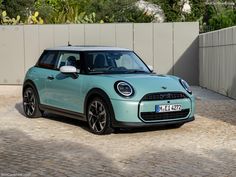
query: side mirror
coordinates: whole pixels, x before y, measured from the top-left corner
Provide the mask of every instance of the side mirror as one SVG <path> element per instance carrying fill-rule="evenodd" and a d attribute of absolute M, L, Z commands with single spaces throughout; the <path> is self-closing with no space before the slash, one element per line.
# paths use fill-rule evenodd
<path fill-rule="evenodd" d="M 152 73 L 153 71 L 154 70 L 152 65 L 148 65 L 148 67 L 151 71 Z"/>
<path fill-rule="evenodd" d="M 77 69 L 73 66 L 63 66 L 60 68 L 60 72 L 66 74 L 73 74 L 77 73 Z"/>

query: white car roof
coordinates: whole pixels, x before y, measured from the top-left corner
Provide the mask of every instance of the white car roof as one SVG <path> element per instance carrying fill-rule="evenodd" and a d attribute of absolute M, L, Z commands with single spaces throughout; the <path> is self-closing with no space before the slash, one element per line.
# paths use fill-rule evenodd
<path fill-rule="evenodd" d="M 131 51 L 130 49 L 115 47 L 99 46 L 60 46 L 62 47 L 57 47 L 45 49 L 48 50 L 53 50 L 68 51 Z"/>

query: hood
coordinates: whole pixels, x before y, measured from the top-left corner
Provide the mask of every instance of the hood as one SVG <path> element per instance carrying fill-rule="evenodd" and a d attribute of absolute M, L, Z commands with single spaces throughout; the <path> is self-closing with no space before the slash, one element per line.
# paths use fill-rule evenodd
<path fill-rule="evenodd" d="M 110 75 L 102 75 L 102 77 L 108 77 L 114 81 L 115 82 L 119 80 L 129 82 L 127 83 L 131 84 L 135 91 L 135 97 L 138 99 L 142 98 L 145 95 L 149 93 L 160 92 L 165 92 L 180 91 L 186 93 L 185 89 L 182 86 L 179 82 L 179 78 L 178 78 L 174 76 L 165 75 L 147 74 L 114 74 Z"/>

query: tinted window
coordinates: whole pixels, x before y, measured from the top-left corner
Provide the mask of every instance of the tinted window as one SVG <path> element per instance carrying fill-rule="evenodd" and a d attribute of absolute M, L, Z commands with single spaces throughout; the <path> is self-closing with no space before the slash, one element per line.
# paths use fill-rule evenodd
<path fill-rule="evenodd" d="M 137 73 L 150 73 L 149 69 L 147 67 L 143 62 L 134 52 L 128 51 L 92 51 L 90 52 L 86 52 L 86 59 L 87 65 L 86 63 L 86 68 L 89 73 L 117 73 L 124 73 L 128 74 Z"/>
<path fill-rule="evenodd" d="M 38 63 L 38 66 L 41 67 L 50 69 L 54 69 L 56 65 L 57 57 L 57 52 L 53 51 L 48 51 L 44 52 L 44 53 L 40 59 Z"/>
<path fill-rule="evenodd" d="M 61 52 L 59 58 L 59 63 L 58 61 L 57 69 L 58 69 L 63 66 L 73 66 L 77 68 L 78 69 L 80 69 L 80 54 L 76 52 Z"/>
<path fill-rule="evenodd" d="M 134 57 L 134 55 L 130 53 L 126 53 L 128 54 L 123 54 L 120 58 L 115 60 L 117 67 L 126 67 L 128 69 L 135 69 L 140 70 L 138 69 L 143 69 L 143 67 L 140 67 L 140 62 L 138 62 L 135 60 L 134 59 L 133 55 Z"/>

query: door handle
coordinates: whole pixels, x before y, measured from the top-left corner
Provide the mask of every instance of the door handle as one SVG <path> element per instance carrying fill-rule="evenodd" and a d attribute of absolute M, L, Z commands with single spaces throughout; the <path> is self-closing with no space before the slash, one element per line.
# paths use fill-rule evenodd
<path fill-rule="evenodd" d="M 54 80 L 54 77 L 52 76 L 48 76 L 47 79 L 50 80 Z"/>

